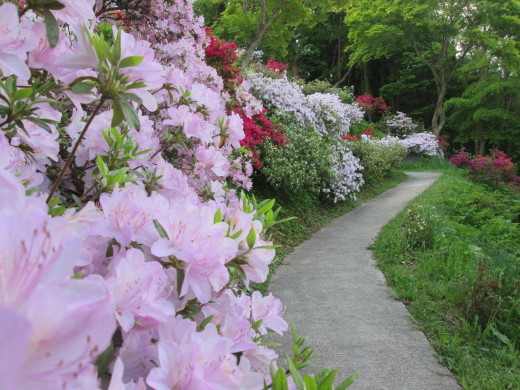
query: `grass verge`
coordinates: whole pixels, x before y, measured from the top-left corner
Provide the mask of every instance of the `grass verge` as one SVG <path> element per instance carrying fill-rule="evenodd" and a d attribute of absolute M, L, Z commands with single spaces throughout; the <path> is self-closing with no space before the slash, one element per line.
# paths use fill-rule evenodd
<path fill-rule="evenodd" d="M 306 194 L 300 195 L 291 195 L 271 192 L 267 191 L 254 193 L 261 199 L 275 198 L 282 210 L 278 219 L 294 216 L 298 218 L 270 228 L 271 239 L 275 244 L 281 245 L 271 266 L 268 278 L 265 283 L 259 284 L 252 283 L 252 287 L 266 294 L 273 273 L 287 255 L 293 251 L 295 247 L 311 236 L 315 232 L 335 218 L 340 216 L 402 182 L 407 178 L 406 174 L 400 171 L 393 171 L 382 181 L 376 184 L 363 187 L 355 200 L 349 200 L 337 203 L 324 202 L 315 196 Z"/>
<path fill-rule="evenodd" d="M 520 245 L 520 229 L 520 196 L 512 192 L 493 190 L 471 182 L 462 170 L 446 167 L 442 161 L 419 161 L 405 170 L 433 170 L 445 172 L 443 176 L 429 189 L 413 201 L 382 230 L 372 249 L 380 267 L 395 292 L 396 298 L 404 302 L 420 328 L 426 335 L 438 353 L 440 361 L 451 369 L 463 389 L 502 390 L 520 388 Z"/>

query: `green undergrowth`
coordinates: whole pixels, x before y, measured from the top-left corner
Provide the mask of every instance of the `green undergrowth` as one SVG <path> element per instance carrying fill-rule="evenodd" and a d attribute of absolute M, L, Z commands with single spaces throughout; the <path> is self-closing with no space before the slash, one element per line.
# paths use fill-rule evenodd
<path fill-rule="evenodd" d="M 450 164 L 449 160 L 436 157 L 429 157 L 421 156 L 414 162 L 406 162 L 404 165 L 404 170 L 412 172 L 412 171 L 427 172 L 458 172 L 459 169 Z"/>
<path fill-rule="evenodd" d="M 520 228 L 520 196 L 511 191 L 490 189 L 469 180 L 464 171 L 446 166 L 444 162 L 423 160 L 404 168 L 408 170 L 437 170 L 445 173 L 434 185 L 413 201 L 388 224 L 384 227 L 372 248 L 379 265 L 395 292 L 395 297 L 405 303 L 420 329 L 424 332 L 438 353 L 441 363 L 449 367 L 464 389 L 500 390 L 520 388 Z"/>
<path fill-rule="evenodd" d="M 363 203 L 404 181 L 408 177 L 403 172 L 393 171 L 377 184 L 363 187 L 355 200 L 349 200 L 335 204 L 321 199 L 318 195 L 304 193 L 299 195 L 285 193 L 264 188 L 263 191 L 255 189 L 255 196 L 260 199 L 276 198 L 278 206 L 283 207 L 278 218 L 296 217 L 296 219 L 274 226 L 269 230 L 270 240 L 282 246 L 277 249 L 276 257 L 270 267 L 270 271 L 267 281 L 261 284 L 252 284 L 252 287 L 265 294 L 268 290 L 269 283 L 273 273 L 287 255 L 293 251 L 295 247 L 308 238 L 315 232 L 335 218 L 342 215 Z"/>

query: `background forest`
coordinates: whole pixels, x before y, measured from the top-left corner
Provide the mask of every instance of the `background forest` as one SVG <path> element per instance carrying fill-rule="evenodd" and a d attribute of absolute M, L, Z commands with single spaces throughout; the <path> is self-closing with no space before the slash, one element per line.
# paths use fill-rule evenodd
<path fill-rule="evenodd" d="M 285 0 L 197 0 L 194 4 L 195 10 L 221 39 L 233 42 L 246 50 L 242 58 L 242 68 L 249 66 L 256 51 L 264 62 L 272 58 L 289 64 L 288 75 L 309 81 L 318 80 L 329 83 L 335 87 L 351 87 L 355 96 L 364 95 L 381 96 L 393 110 L 407 113 L 417 122 L 435 134 L 448 136 L 451 152 L 462 147 L 475 154 L 488 154 L 491 149 L 501 149 L 517 161 L 520 157 L 520 81 L 519 77 L 520 57 L 518 36 L 520 31 L 520 4 L 517 0 L 490 1 L 376 0 L 341 1 L 337 0 L 313 1 Z"/>

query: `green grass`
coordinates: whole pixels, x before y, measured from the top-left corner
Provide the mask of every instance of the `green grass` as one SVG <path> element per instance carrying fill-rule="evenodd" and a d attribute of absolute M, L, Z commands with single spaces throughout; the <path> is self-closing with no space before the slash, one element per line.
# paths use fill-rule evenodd
<path fill-rule="evenodd" d="M 420 157 L 417 161 L 413 162 L 404 162 L 404 171 L 434 172 L 456 172 L 457 168 L 450 164 L 449 160 L 443 159 L 436 157 Z"/>
<path fill-rule="evenodd" d="M 270 240 L 282 246 L 277 249 L 276 257 L 270 267 L 270 271 L 267 281 L 261 284 L 252 284 L 254 288 L 264 293 L 268 292 L 269 283 L 272 275 L 283 260 L 298 245 L 308 238 L 315 232 L 335 218 L 340 216 L 402 182 L 408 177 L 402 172 L 396 171 L 390 173 L 385 180 L 370 186 L 364 186 L 357 196 L 357 200 L 352 200 L 336 203 L 325 202 L 317 197 L 309 194 L 292 195 L 267 191 L 255 191 L 255 196 L 261 199 L 276 198 L 278 205 L 282 207 L 278 220 L 293 216 L 298 218 L 273 227 L 269 230 Z"/>
<path fill-rule="evenodd" d="M 520 196 L 512 192 L 492 190 L 471 182 L 463 171 L 447 166 L 443 161 L 423 160 L 407 166 L 404 170 L 434 170 L 444 172 L 443 176 L 429 189 L 415 200 L 383 229 L 373 246 L 375 256 L 397 298 L 405 303 L 420 329 L 424 332 L 438 353 L 441 363 L 449 367 L 464 389 L 502 390 L 520 388 L 520 297 L 519 293 L 520 267 L 520 232 L 518 224 L 520 217 Z"/>

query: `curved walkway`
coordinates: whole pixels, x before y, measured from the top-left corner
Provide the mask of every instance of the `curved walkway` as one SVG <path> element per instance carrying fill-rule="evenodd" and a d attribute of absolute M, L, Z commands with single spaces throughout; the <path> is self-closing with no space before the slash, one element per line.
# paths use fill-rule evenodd
<path fill-rule="evenodd" d="M 372 257 L 372 252 L 366 249 L 373 241 L 382 227 L 400 211 L 411 200 L 432 184 L 441 175 L 436 173 L 409 173 L 409 179 L 330 223 L 298 247 L 277 270 L 270 284 L 270 289 L 286 306 L 285 320 L 297 325 L 299 335 L 308 337 L 308 343 L 313 346 L 320 357 L 312 361 L 311 372 L 324 367 L 339 368 L 338 379 L 342 379 L 355 372 L 361 373 L 350 390 L 445 390 L 460 389 L 450 372 L 438 363 L 433 349 L 422 332 L 414 329 L 411 318 L 404 305 L 391 297 L 391 291 Z M 281 340 L 272 340 L 283 344 L 278 348 L 280 356 L 290 355 L 290 332 Z"/>

